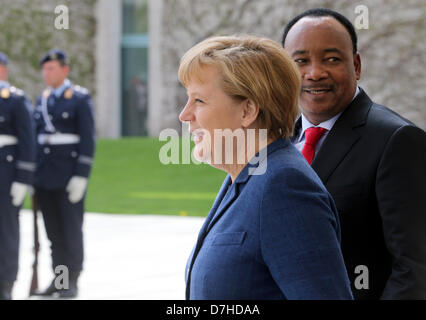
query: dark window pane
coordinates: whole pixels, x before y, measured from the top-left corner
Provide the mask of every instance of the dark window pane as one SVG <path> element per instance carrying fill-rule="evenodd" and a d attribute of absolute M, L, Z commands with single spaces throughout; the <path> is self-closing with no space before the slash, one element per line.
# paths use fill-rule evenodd
<path fill-rule="evenodd" d="M 148 0 L 123 0 L 123 33 L 148 33 Z"/>
<path fill-rule="evenodd" d="M 123 24 L 122 47 L 121 51 L 122 57 L 121 67 L 122 99 L 122 134 L 125 136 L 143 136 L 148 134 L 147 130 L 148 104 L 148 46 L 149 42 L 148 35 L 148 0 L 123 0 Z"/>
<path fill-rule="evenodd" d="M 123 48 L 122 51 L 122 106 L 123 104 L 122 121 L 123 135 L 128 136 L 134 136 L 147 135 L 147 126 L 146 122 L 148 115 L 148 98 L 147 75 L 147 60 L 148 48 Z"/>

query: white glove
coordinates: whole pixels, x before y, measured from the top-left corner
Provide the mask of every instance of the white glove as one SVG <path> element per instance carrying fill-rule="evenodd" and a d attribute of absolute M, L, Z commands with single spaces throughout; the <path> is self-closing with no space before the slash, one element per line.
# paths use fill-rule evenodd
<path fill-rule="evenodd" d="M 11 186 L 10 194 L 12 197 L 12 204 L 17 207 L 21 205 L 22 205 L 23 201 L 24 201 L 25 197 L 28 187 L 27 185 L 19 182 L 13 182 Z"/>
<path fill-rule="evenodd" d="M 87 186 L 88 180 L 89 179 L 79 176 L 73 176 L 70 180 L 65 190 L 69 192 L 69 194 L 68 198 L 71 203 L 76 203 L 80 201 L 83 197 Z"/>

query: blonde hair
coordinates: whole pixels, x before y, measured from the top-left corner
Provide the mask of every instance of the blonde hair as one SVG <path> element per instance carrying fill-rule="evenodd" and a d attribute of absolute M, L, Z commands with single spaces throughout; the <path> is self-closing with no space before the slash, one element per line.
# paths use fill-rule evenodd
<path fill-rule="evenodd" d="M 301 77 L 296 65 L 280 45 L 273 40 L 251 36 L 221 36 L 209 38 L 199 43 L 187 51 L 181 60 L 178 75 L 180 82 L 186 87 L 193 78 L 199 80 L 202 73 L 202 68 L 206 66 L 214 66 L 219 68 L 222 78 L 220 82 L 225 93 L 237 100 L 243 100 L 248 99 L 254 102 L 259 108 L 259 113 L 257 120 L 259 127 L 268 129 L 268 137 L 279 138 L 289 137 L 293 135 L 294 124 L 299 112 L 298 107 L 298 98 L 300 93 Z"/>

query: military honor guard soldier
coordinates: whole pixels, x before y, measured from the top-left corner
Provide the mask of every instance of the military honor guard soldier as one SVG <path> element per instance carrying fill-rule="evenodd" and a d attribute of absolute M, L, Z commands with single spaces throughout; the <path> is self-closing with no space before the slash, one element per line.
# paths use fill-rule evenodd
<path fill-rule="evenodd" d="M 88 90 L 72 83 L 67 79 L 69 68 L 66 53 L 56 48 L 46 53 L 40 62 L 43 78 L 47 87 L 38 98 L 34 116 L 36 122 L 37 144 L 37 167 L 35 179 L 35 193 L 42 213 L 46 231 L 51 244 L 52 265 L 54 273 L 58 266 L 67 268 L 69 278 L 68 287 L 54 278 L 47 290 L 35 294 L 46 296 L 56 296 L 62 298 L 71 298 L 78 295 L 77 280 L 83 268 L 83 235 L 82 231 L 85 195 L 89 176 L 92 167 L 95 145 L 93 107 L 92 101 Z"/>
<path fill-rule="evenodd" d="M 34 128 L 32 123 L 30 106 L 22 91 L 12 86 L 7 82 L 8 76 L 8 57 L 0 52 L 0 300 L 10 300 L 13 286 L 17 276 L 18 268 L 19 244 L 19 213 L 28 188 L 33 182 L 33 178 L 36 167 L 35 160 L 35 143 Z"/>

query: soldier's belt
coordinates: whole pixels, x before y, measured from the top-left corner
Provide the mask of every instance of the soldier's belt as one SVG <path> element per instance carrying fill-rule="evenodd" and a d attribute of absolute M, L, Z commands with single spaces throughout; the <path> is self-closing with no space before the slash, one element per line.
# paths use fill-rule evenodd
<path fill-rule="evenodd" d="M 0 135 L 0 148 L 7 145 L 15 145 L 19 142 L 18 141 L 17 137 L 9 135 Z"/>
<path fill-rule="evenodd" d="M 75 134 L 74 134 L 53 133 L 55 134 L 39 134 L 38 137 L 38 143 L 44 145 L 55 145 L 72 144 L 76 144 L 80 142 L 80 136 Z"/>

